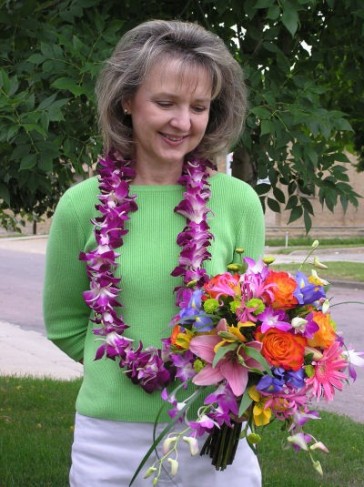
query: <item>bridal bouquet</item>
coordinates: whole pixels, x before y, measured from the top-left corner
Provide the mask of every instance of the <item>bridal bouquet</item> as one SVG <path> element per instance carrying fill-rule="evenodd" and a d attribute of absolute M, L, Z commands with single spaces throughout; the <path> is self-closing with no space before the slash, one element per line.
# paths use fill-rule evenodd
<path fill-rule="evenodd" d="M 330 313 L 330 303 L 324 290 L 328 284 L 314 269 L 309 277 L 299 270 L 294 274 L 275 270 L 267 259 L 256 262 L 249 258 L 242 258 L 241 264 L 230 264 L 227 272 L 211 277 L 202 288 L 195 288 L 193 283 L 179 314 L 174 318 L 172 334 L 164 343 L 164 360 L 170 361 L 175 369 L 175 377 L 180 383 L 173 392 L 163 391 L 162 398 L 172 404 L 169 413 L 172 420 L 148 452 L 146 459 L 158 442 L 163 441 L 164 455 L 146 472 L 146 476 L 154 476 L 153 486 L 157 484 L 163 461 L 169 462 L 172 476 L 178 468 L 177 451 L 180 441 L 188 443 L 192 454 L 209 454 L 216 469 L 222 470 L 232 463 L 239 440 L 244 437 L 254 449 L 261 439 L 259 431 L 277 419 L 287 431 L 287 444 L 296 449 L 308 452 L 316 470 L 322 473 L 320 463 L 312 457 L 315 449 L 327 450 L 325 445 L 304 430 L 306 422 L 319 418 L 318 412 L 312 409 L 312 400 L 333 400 L 335 392 L 342 389 L 348 380 L 357 378 L 353 365 L 363 365 L 362 354 L 347 349 Z M 200 408 L 191 417 L 191 408 L 198 395 Z M 171 430 L 178 422 L 186 424 L 175 433 Z M 317 260 L 318 267 L 325 267 Z M 315 241 L 312 251 L 318 246 Z M 178 398 L 183 390 L 183 399 Z"/>

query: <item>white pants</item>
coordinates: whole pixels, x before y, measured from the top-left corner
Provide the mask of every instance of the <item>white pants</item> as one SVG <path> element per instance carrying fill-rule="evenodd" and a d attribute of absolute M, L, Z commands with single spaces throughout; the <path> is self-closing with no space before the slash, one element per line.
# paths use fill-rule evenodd
<path fill-rule="evenodd" d="M 129 423 L 97 419 L 76 414 L 74 441 L 72 448 L 72 465 L 70 473 L 70 487 L 128 487 L 129 483 L 141 461 L 152 443 L 153 425 L 144 423 Z M 192 487 L 261 487 L 261 473 L 257 458 L 245 441 L 241 439 L 233 465 L 229 465 L 224 471 L 216 471 L 215 467 L 211 465 L 211 459 L 207 456 L 191 456 L 188 446 L 185 442 L 181 442 L 178 452 L 178 459 L 179 467 L 177 475 L 172 479 L 163 471 L 158 484 L 159 486 Z M 143 479 L 146 469 L 156 460 L 153 454 L 145 467 L 141 470 L 132 487 L 151 487 L 153 478 Z M 163 425 L 159 425 L 157 433 L 163 430 Z M 203 444 L 203 439 L 201 439 L 200 448 Z M 166 471 L 169 465 L 166 461 Z"/>

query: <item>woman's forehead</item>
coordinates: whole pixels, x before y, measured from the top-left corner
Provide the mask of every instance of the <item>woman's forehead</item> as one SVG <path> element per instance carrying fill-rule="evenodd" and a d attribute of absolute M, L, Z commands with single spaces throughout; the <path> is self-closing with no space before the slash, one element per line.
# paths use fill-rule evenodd
<path fill-rule="evenodd" d="M 177 57 L 175 58 L 169 56 L 164 58 L 160 59 L 158 63 L 154 63 L 146 73 L 143 84 L 151 85 L 155 88 L 159 87 L 162 91 L 167 90 L 177 91 L 184 90 L 199 96 L 211 97 L 212 87 L 212 77 L 208 69 L 202 65 L 197 63 L 184 60 Z"/>

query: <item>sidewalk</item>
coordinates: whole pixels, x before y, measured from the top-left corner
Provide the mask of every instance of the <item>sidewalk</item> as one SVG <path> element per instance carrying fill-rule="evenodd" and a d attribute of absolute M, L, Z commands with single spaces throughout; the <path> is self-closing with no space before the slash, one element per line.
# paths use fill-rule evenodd
<path fill-rule="evenodd" d="M 82 376 L 82 365 L 75 362 L 67 356 L 41 334 L 34 331 L 26 331 L 15 325 L 0 321 L 0 341 L 1 345 L 0 362 L 0 375 L 25 376 L 39 377 L 42 378 L 46 377 L 63 380 L 70 380 L 78 378 Z"/>

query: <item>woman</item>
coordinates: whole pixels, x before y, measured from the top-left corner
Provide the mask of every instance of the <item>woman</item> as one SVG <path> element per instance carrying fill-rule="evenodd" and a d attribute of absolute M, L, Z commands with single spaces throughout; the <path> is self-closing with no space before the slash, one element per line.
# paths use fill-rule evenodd
<path fill-rule="evenodd" d="M 233 256 L 235 247 L 244 247 L 247 256 L 258 258 L 263 253 L 264 231 L 262 210 L 255 192 L 243 182 L 215 172 L 208 161 L 227 151 L 241 133 L 246 107 L 245 89 L 240 68 L 219 38 L 194 24 L 172 21 L 150 21 L 136 27 L 123 37 L 101 73 L 97 87 L 100 124 L 104 139 L 105 156 L 100 165 L 100 188 L 95 177 L 70 188 L 61 199 L 55 214 L 49 238 L 44 296 L 44 315 L 49 338 L 73 359 L 84 363 L 84 377 L 76 405 L 77 412 L 70 479 L 71 486 L 126 486 L 151 443 L 153 425 L 162 403 L 159 389 L 169 382 L 160 359 L 160 351 L 154 354 L 141 374 L 139 365 L 147 347 L 160 347 L 161 339 L 170 335 L 169 323 L 177 311 L 174 291 L 177 286 L 177 304 L 183 300 L 186 282 L 225 271 Z M 223 472 L 217 472 L 206 457 L 191 457 L 181 450 L 179 459 L 186 455 L 187 469 L 181 468 L 173 480 L 166 474 L 159 483 L 182 486 L 221 486 L 227 483 L 249 487 L 262 485 L 256 457 L 242 440 L 234 464 Z M 137 479 L 135 486 L 151 485 L 151 480 Z M 187 226 L 194 218 L 199 211 L 203 221 Z M 164 411 L 160 421 L 166 421 L 168 417 Z M 136 347 L 141 339 L 144 349 Z"/>

